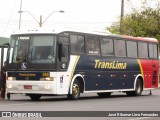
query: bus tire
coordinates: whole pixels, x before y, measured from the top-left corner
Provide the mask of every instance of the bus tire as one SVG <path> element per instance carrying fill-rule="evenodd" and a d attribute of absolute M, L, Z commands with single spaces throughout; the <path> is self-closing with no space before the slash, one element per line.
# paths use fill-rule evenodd
<path fill-rule="evenodd" d="M 29 97 L 32 99 L 30 100 L 37 101 L 41 98 L 41 94 L 29 94 Z"/>
<path fill-rule="evenodd" d="M 140 96 L 142 92 L 143 88 L 143 85 L 141 80 L 139 78 L 136 83 L 136 87 L 134 93 L 135 96 Z"/>
<path fill-rule="evenodd" d="M 138 77 L 136 84 L 135 91 L 129 91 L 125 93 L 129 96 L 140 96 L 142 92 L 143 88 L 143 86 L 142 82 Z"/>
<path fill-rule="evenodd" d="M 69 94 L 67 95 L 68 99 L 72 100 L 76 100 L 79 99 L 80 95 L 81 85 L 80 87 L 80 82 L 76 79 L 73 84 L 72 89 L 72 94 Z"/>
<path fill-rule="evenodd" d="M 101 93 L 97 93 L 98 96 L 103 98 L 106 97 L 110 97 L 111 96 L 111 92 L 105 92 Z"/>

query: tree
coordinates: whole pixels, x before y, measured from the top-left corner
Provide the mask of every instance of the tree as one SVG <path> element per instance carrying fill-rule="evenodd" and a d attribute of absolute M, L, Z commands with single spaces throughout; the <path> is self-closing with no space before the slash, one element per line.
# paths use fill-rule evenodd
<path fill-rule="evenodd" d="M 133 8 L 131 13 L 126 15 L 123 17 L 123 21 L 121 23 L 121 33 L 120 32 L 120 21 L 114 23 L 109 27 L 106 29 L 108 30 L 112 33 L 117 34 L 121 34 L 129 35 L 137 37 L 137 36 L 142 37 L 153 37 L 158 39 L 159 41 L 160 39 L 160 1 L 157 0 L 156 5 L 156 7 L 152 8 L 148 6 L 148 0 L 143 0 L 142 3 L 142 9 L 140 10 Z"/>

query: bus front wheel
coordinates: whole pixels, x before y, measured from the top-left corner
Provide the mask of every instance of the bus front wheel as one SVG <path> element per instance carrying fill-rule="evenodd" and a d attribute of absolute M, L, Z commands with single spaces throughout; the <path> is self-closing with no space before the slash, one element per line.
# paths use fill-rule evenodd
<path fill-rule="evenodd" d="M 72 89 L 72 93 L 67 95 L 68 99 L 75 100 L 79 99 L 80 95 L 80 82 L 76 79 L 73 84 Z"/>

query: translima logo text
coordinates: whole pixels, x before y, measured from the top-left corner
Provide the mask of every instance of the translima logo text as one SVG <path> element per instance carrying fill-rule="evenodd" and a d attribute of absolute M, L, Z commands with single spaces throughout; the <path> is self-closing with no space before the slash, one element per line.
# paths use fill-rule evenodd
<path fill-rule="evenodd" d="M 106 69 L 126 69 L 127 67 L 127 63 L 116 61 L 107 62 L 103 62 L 99 60 L 95 60 L 95 68 Z"/>

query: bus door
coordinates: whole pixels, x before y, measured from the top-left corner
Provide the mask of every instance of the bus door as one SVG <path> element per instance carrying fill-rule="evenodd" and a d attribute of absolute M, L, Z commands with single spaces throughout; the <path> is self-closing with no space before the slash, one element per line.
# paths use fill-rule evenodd
<path fill-rule="evenodd" d="M 69 62 L 69 38 L 67 37 L 59 37 L 58 50 L 58 66 L 56 66 L 60 69 L 59 70 L 65 71 L 63 70 L 67 70 Z"/>
<path fill-rule="evenodd" d="M 70 82 L 67 82 L 69 79 L 70 78 L 67 72 L 66 72 L 68 68 L 69 62 L 69 39 L 68 37 L 60 36 L 58 39 L 58 45 L 57 49 L 58 47 L 57 55 L 58 53 L 57 58 L 57 70 L 59 71 L 57 75 L 57 77 L 59 80 L 57 82 L 57 93 L 59 94 L 64 93 L 65 89 L 66 91 L 68 86 L 67 84 Z"/>

